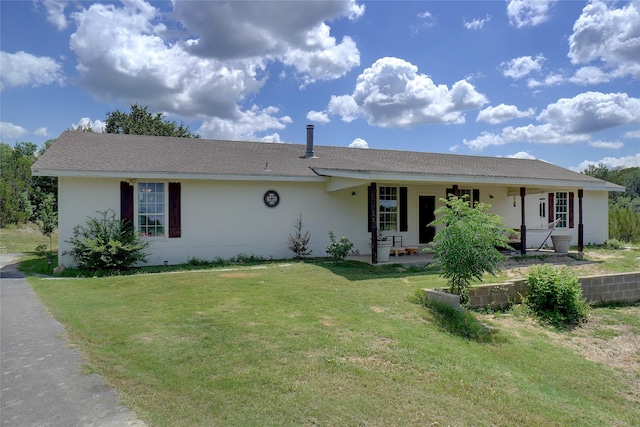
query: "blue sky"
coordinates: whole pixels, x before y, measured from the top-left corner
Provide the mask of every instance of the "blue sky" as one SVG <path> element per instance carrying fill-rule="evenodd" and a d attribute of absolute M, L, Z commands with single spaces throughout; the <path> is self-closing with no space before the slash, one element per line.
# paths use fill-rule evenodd
<path fill-rule="evenodd" d="M 38 1 L 9 1 L 1 0 L 0 129 L 2 142 L 30 141 L 39 144 L 76 125 L 89 123 L 99 131 L 107 113 L 137 103 L 185 124 L 205 138 L 295 143 L 305 143 L 306 124 L 314 124 L 316 144 L 494 156 L 535 158 L 580 171 L 590 163 L 603 163 L 610 167 L 640 166 L 640 1 L 592 2 L 545 0 L 475 1 L 241 1 L 103 2 L 46 0 Z"/>

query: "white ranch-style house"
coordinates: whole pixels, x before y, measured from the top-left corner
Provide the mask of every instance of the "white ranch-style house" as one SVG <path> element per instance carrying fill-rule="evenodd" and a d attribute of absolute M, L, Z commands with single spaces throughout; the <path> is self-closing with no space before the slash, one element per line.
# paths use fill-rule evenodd
<path fill-rule="evenodd" d="M 371 254 L 371 262 L 377 262 L 377 245 L 370 245 L 377 229 L 402 240 L 404 246 L 425 247 L 437 231 L 427 225 L 434 219 L 434 211 L 448 194 L 467 195 L 473 203 L 478 201 L 492 204 L 491 211 L 503 217 L 505 225 L 519 231 L 522 252 L 538 246 L 547 235 L 549 223 L 557 222 L 555 233 L 571 236 L 572 245 L 599 244 L 608 239 L 608 191 L 622 191 L 623 187 L 537 160 L 517 159 L 314 145 L 314 128 L 308 125 L 306 145 L 161 137 L 65 131 L 33 165 L 32 174 L 43 176 L 57 176 L 59 180 L 59 260 L 62 265 L 73 265 L 68 252 L 74 226 L 111 208 L 123 219 L 130 220 L 151 244 L 147 249 L 149 265 L 185 263 L 192 258 L 211 260 L 218 258 L 227 259 L 241 254 L 277 258 L 293 257 L 287 243 L 297 218 L 302 215 L 303 231 L 310 231 L 312 256 L 325 256 L 329 230 L 349 238 L 361 254 Z"/>

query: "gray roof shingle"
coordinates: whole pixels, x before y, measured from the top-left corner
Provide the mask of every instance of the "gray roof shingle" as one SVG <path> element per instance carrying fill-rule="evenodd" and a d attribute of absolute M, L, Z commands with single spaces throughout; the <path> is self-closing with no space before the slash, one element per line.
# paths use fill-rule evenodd
<path fill-rule="evenodd" d="M 503 158 L 434 153 L 324 146 L 318 145 L 314 147 L 316 158 L 303 158 L 306 151 L 306 144 L 291 144 L 179 138 L 65 131 L 37 161 L 32 168 L 35 174 L 54 175 L 94 175 L 102 173 L 142 174 L 197 175 L 277 176 L 306 178 L 319 176 L 316 171 L 325 170 L 412 175 L 435 175 L 524 180 L 557 180 L 583 183 L 591 187 L 614 190 L 622 188 L 583 174 L 578 173 L 538 160 Z M 269 171 L 264 170 L 268 162 Z"/>

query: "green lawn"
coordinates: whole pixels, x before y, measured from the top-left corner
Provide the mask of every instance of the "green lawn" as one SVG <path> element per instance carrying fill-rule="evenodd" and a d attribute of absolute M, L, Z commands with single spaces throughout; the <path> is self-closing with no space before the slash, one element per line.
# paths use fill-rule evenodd
<path fill-rule="evenodd" d="M 430 310 L 408 301 L 419 287 L 442 286 L 444 282 L 436 274 L 400 271 L 393 266 L 381 269 L 345 264 L 340 266 L 319 262 L 249 268 L 79 279 L 71 278 L 49 279 L 30 277 L 29 282 L 54 315 L 65 324 L 74 344 L 86 354 L 86 372 L 100 372 L 118 391 L 123 401 L 152 426 L 299 426 L 303 425 L 350 426 L 500 425 L 555 426 L 640 426 L 640 406 L 614 369 L 590 361 L 551 340 L 543 328 L 526 328 L 498 326 L 489 343 L 470 341 L 448 333 Z"/>
<path fill-rule="evenodd" d="M 35 252 L 36 247 L 40 245 L 45 245 L 49 247 L 50 242 L 49 238 L 43 235 L 36 224 L 30 223 L 18 226 L 12 225 L 0 229 L 0 253 L 24 253 L 26 254 Z M 52 236 L 52 242 L 53 250 L 57 250 L 57 229 Z"/>

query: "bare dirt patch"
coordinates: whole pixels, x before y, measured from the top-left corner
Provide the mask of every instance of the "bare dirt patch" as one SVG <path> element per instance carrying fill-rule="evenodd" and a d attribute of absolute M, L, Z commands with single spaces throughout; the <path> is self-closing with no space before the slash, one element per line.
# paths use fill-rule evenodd
<path fill-rule="evenodd" d="M 534 256 L 520 258 L 518 257 L 508 258 L 501 266 L 501 271 L 510 278 L 520 278 L 526 276 L 528 268 L 533 265 L 546 264 L 551 264 L 557 266 L 565 266 L 573 270 L 576 275 L 581 276 L 604 274 L 609 272 L 597 261 L 617 257 L 612 254 L 602 254 L 595 252 L 589 252 L 588 259 L 579 259 L 566 255 L 543 255 L 538 257 Z"/>

